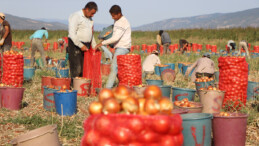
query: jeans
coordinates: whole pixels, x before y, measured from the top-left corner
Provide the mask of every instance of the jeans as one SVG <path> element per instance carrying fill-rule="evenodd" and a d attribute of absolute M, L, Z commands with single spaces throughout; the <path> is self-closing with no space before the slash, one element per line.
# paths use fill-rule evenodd
<path fill-rule="evenodd" d="M 169 47 L 170 43 L 165 43 L 164 45 L 163 43 L 164 50 L 164 54 L 170 54 L 170 52 Z"/>
<path fill-rule="evenodd" d="M 249 58 L 250 58 L 249 53 L 248 46 L 246 42 L 242 42 L 242 40 L 239 44 L 239 48 L 238 55 L 242 54 L 241 53 L 241 49 L 243 48 L 245 50 L 248 57 Z"/>
<path fill-rule="evenodd" d="M 129 53 L 129 49 L 123 48 L 116 48 L 112 62 L 111 67 L 111 72 L 110 72 L 108 80 L 106 84 L 106 88 L 112 88 L 116 79 L 118 70 L 117 61 L 117 56 L 120 55 L 124 55 L 128 53 Z"/>
<path fill-rule="evenodd" d="M 31 55 L 31 63 L 32 67 L 34 64 L 34 60 L 35 52 L 38 50 L 40 52 L 41 56 L 44 66 L 46 66 L 46 59 L 44 49 L 42 44 L 41 39 L 33 39 L 32 41 L 32 45 L 31 52 L 32 50 Z"/>
<path fill-rule="evenodd" d="M 101 48 L 102 48 L 104 52 L 105 58 L 110 58 L 108 59 L 112 60 L 112 54 L 106 46 L 101 46 Z"/>

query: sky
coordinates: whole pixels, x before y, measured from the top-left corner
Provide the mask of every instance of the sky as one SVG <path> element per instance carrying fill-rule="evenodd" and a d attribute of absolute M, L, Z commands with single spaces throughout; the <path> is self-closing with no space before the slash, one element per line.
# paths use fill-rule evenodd
<path fill-rule="evenodd" d="M 94 15 L 93 19 L 95 23 L 102 24 L 112 24 L 113 22 L 109 13 L 110 7 L 115 4 L 119 5 L 122 9 L 123 15 L 129 20 L 130 24 L 134 27 L 159 21 L 172 18 L 177 18 L 194 16 L 207 14 L 218 13 L 224 13 L 235 12 L 253 8 L 259 8 L 259 0 L 91 0 L 97 3 L 98 7 L 98 12 Z M 6 13 L 17 16 L 35 19 L 43 18 L 46 19 L 56 19 L 67 20 L 70 14 L 74 12 L 78 11 L 84 7 L 89 0 L 1 0 L 0 7 L 0 12 Z"/>

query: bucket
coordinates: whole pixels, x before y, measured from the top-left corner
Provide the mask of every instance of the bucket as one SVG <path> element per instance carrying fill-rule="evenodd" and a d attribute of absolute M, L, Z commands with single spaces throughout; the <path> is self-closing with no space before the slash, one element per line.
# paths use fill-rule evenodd
<path fill-rule="evenodd" d="M 90 79 L 80 78 L 74 78 L 73 81 L 73 86 L 74 90 L 77 90 L 77 95 L 82 96 L 89 96 L 90 93 L 91 81 Z"/>
<path fill-rule="evenodd" d="M 31 66 L 31 58 L 24 58 L 24 66 Z"/>
<path fill-rule="evenodd" d="M 214 114 L 214 116 L 212 122 L 213 134 L 214 142 L 214 146 L 244 146 L 246 141 L 246 131 L 247 121 L 248 115 L 239 113 L 233 113 L 233 115 L 225 117 L 226 116 L 221 116 L 218 114 Z"/>
<path fill-rule="evenodd" d="M 108 76 L 110 73 L 111 68 L 111 64 L 101 64 L 101 74 L 104 76 Z"/>
<path fill-rule="evenodd" d="M 54 111 L 55 109 L 54 93 L 55 91 L 59 91 L 58 90 L 50 88 L 48 88 L 44 86 L 43 102 L 44 108 L 45 109 L 48 111 Z"/>
<path fill-rule="evenodd" d="M 51 81 L 53 77 L 47 76 L 42 76 L 41 89 L 42 94 L 44 89 L 43 87 L 46 86 L 52 86 L 52 85 Z"/>
<path fill-rule="evenodd" d="M 168 63 L 164 65 L 169 65 L 170 67 L 170 69 L 175 70 L 175 63 Z"/>
<path fill-rule="evenodd" d="M 154 71 L 155 69 L 155 74 L 160 76 L 160 73 L 159 66 L 155 66 L 155 67 Z"/>
<path fill-rule="evenodd" d="M 259 96 L 259 82 L 256 82 L 248 81 L 247 92 L 247 100 L 255 99 L 256 96 Z"/>
<path fill-rule="evenodd" d="M 65 68 L 66 64 L 66 63 L 65 59 L 59 59 L 58 62 L 59 67 L 64 68 Z"/>
<path fill-rule="evenodd" d="M 214 74 L 216 82 L 219 82 L 219 71 L 216 71 Z"/>
<path fill-rule="evenodd" d="M 36 58 L 36 64 L 41 68 L 44 66 L 42 58 L 38 58 L 37 60 Z"/>
<path fill-rule="evenodd" d="M 193 101 L 194 99 L 195 94 L 196 90 L 191 89 L 183 88 L 172 87 L 172 91 L 173 89 L 172 94 L 173 96 L 172 97 L 173 101 L 176 101 L 181 100 L 185 98 L 188 98 L 189 101 Z"/>
<path fill-rule="evenodd" d="M 14 145 L 15 146 L 60 146 L 60 144 L 57 131 L 57 125 L 48 125 L 43 127 L 42 127 L 28 132 L 28 133 L 21 135 L 11 141 L 10 144 Z"/>
<path fill-rule="evenodd" d="M 151 80 L 147 79 L 146 81 L 148 85 L 155 85 L 159 86 L 163 85 L 163 80 Z"/>
<path fill-rule="evenodd" d="M 69 69 L 68 68 L 66 69 L 56 69 L 56 77 L 59 78 L 68 78 L 69 76 Z"/>
<path fill-rule="evenodd" d="M 51 83 L 55 88 L 61 90 L 59 89 L 63 88 L 63 90 L 69 90 L 70 89 L 71 79 L 72 78 L 52 78 L 51 81 Z"/>
<path fill-rule="evenodd" d="M 180 73 L 182 73 L 182 68 L 183 64 L 182 63 L 178 63 L 178 68 Z"/>
<path fill-rule="evenodd" d="M 205 113 L 219 113 L 221 109 L 225 93 L 225 91 L 215 90 L 200 90 L 199 89 L 198 94 L 200 98 L 200 102 L 203 104 L 203 108 L 202 112 Z"/>
<path fill-rule="evenodd" d="M 211 120 L 213 116 L 211 114 L 205 113 L 191 113 L 189 114 L 183 114 L 181 115 L 183 122 L 182 124 L 183 128 L 183 133 L 182 131 L 184 138 L 184 146 L 211 146 L 211 131 L 212 122 Z"/>
<path fill-rule="evenodd" d="M 133 86 L 133 88 L 136 92 L 139 98 L 140 97 L 144 97 L 144 90 L 146 89 L 145 85 L 144 87 Z"/>
<path fill-rule="evenodd" d="M 188 102 L 192 104 L 196 106 L 194 107 L 183 107 L 175 105 L 174 104 L 175 109 L 181 109 L 188 110 L 187 114 L 188 113 L 201 113 L 202 111 L 203 105 L 201 103 L 197 102 L 190 101 Z"/>
<path fill-rule="evenodd" d="M 31 80 L 35 73 L 35 68 L 33 67 L 25 67 L 24 70 L 24 75 L 23 73 L 24 77 L 24 80 Z"/>
<path fill-rule="evenodd" d="M 22 106 L 23 93 L 24 93 L 25 88 L 8 87 L 6 87 L 1 89 L 2 93 L 1 92 L 2 96 L 2 101 L 1 103 L 3 108 L 6 108 L 12 110 L 20 110 Z"/>
<path fill-rule="evenodd" d="M 203 82 L 195 82 L 196 89 L 197 91 L 201 88 L 208 88 L 206 87 L 214 85 L 214 79 L 213 81 Z"/>
<path fill-rule="evenodd" d="M 176 109 L 173 109 L 171 113 L 174 114 L 184 114 L 188 113 L 188 109 L 185 109 L 180 108 Z"/>
<path fill-rule="evenodd" d="M 170 98 L 171 90 L 172 87 L 167 85 L 163 85 L 165 86 L 159 86 L 162 91 L 162 96 Z"/>
<path fill-rule="evenodd" d="M 60 92 L 58 91 L 54 92 L 54 96 L 56 111 L 59 115 L 70 116 L 71 116 L 76 113 L 77 109 L 77 92 L 78 91 L 74 90 L 71 92 L 68 91 L 64 92 Z"/>
<path fill-rule="evenodd" d="M 183 63 L 182 69 L 182 73 L 184 76 L 187 70 L 190 65 L 184 65 Z M 192 68 L 194 69 L 190 72 L 189 76 L 190 78 L 195 68 Z"/>
<path fill-rule="evenodd" d="M 169 65 L 164 67 L 160 67 L 159 66 L 160 76 L 162 73 L 165 69 L 169 69 L 171 67 Z"/>

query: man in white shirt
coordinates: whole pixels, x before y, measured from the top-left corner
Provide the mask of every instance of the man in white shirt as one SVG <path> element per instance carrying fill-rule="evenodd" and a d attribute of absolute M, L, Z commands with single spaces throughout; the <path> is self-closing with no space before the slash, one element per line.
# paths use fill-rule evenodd
<path fill-rule="evenodd" d="M 115 20 L 113 30 L 113 34 L 111 38 L 103 41 L 96 46 L 95 49 L 96 49 L 104 45 L 114 44 L 115 51 L 111 66 L 111 72 L 109 76 L 108 80 L 106 84 L 106 88 L 112 88 L 116 79 L 117 74 L 118 70 L 117 65 L 117 56 L 119 55 L 123 55 L 128 54 L 131 46 L 131 29 L 130 25 L 128 21 L 122 14 L 120 6 L 116 5 L 113 5 L 110 9 L 109 11 L 113 19 Z"/>
<path fill-rule="evenodd" d="M 68 38 L 69 36 L 68 45 L 69 61 L 71 78 L 77 77 L 81 77 L 82 75 L 83 70 L 84 52 L 91 48 L 90 47 L 91 45 L 93 49 L 96 45 L 96 44 L 93 33 L 93 22 L 92 18 L 98 9 L 97 4 L 94 2 L 88 2 L 83 9 L 70 15 L 69 20 L 69 31 Z"/>
<path fill-rule="evenodd" d="M 147 77 L 145 76 L 149 74 L 154 74 L 154 71 L 155 65 L 161 64 L 161 62 L 158 56 L 158 52 L 159 51 L 155 50 L 148 56 L 147 56 L 143 63 L 142 67 L 143 73 L 143 78 Z"/>
<path fill-rule="evenodd" d="M 236 44 L 233 40 L 229 40 L 227 44 L 228 49 L 227 52 L 230 53 L 231 51 L 235 51 L 236 45 Z"/>

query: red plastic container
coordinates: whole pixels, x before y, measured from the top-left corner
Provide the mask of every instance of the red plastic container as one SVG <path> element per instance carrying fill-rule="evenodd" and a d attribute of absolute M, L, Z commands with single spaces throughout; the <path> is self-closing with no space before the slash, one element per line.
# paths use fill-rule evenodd
<path fill-rule="evenodd" d="M 59 43 L 55 42 L 53 44 L 53 49 L 55 52 L 58 48 L 58 44 Z"/>
<path fill-rule="evenodd" d="M 23 88 L 17 87 L 19 88 L 13 87 L 4 87 L 6 88 L 2 88 L 1 91 L 2 98 L 1 103 L 3 108 L 6 108 L 12 110 L 20 110 L 22 106 L 23 93 L 24 93 L 25 88 Z"/>
<path fill-rule="evenodd" d="M 63 88 L 65 90 L 69 90 L 70 89 L 71 79 L 72 78 L 53 78 L 51 79 L 51 83 L 56 89 L 60 89 Z"/>
<path fill-rule="evenodd" d="M 135 50 L 140 51 L 140 46 L 139 45 L 135 45 L 134 48 Z"/>
<path fill-rule="evenodd" d="M 209 43 L 208 45 L 207 43 L 206 48 L 207 51 L 211 49 L 211 45 Z"/>
<path fill-rule="evenodd" d="M 246 133 L 247 119 L 248 115 L 239 113 L 234 113 L 227 117 L 224 116 L 220 116 L 219 114 L 214 114 L 214 116 L 212 122 L 213 134 L 214 142 L 214 146 L 244 146 L 246 141 Z"/>
<path fill-rule="evenodd" d="M 43 86 L 51 86 L 52 85 L 51 81 L 53 77 L 54 78 L 55 77 L 46 76 L 42 76 L 42 80 L 41 89 L 42 94 L 44 90 Z"/>
<path fill-rule="evenodd" d="M 216 53 L 217 51 L 217 46 L 216 45 L 212 45 L 211 48 L 211 52 Z"/>
<path fill-rule="evenodd" d="M 147 45 L 146 44 L 142 44 L 142 49 L 144 52 L 147 48 Z"/>
<path fill-rule="evenodd" d="M 104 76 L 108 76 L 110 74 L 111 64 L 101 64 L 101 74 Z"/>

